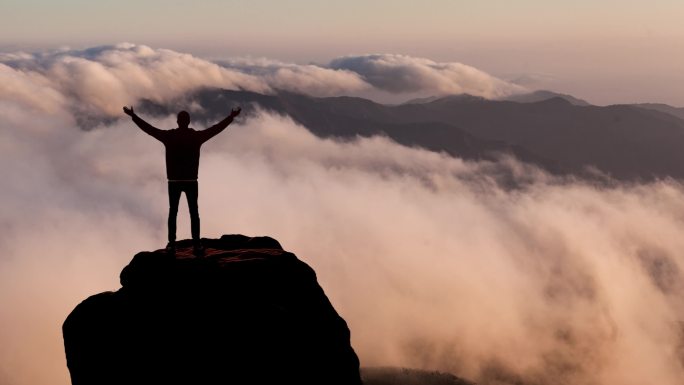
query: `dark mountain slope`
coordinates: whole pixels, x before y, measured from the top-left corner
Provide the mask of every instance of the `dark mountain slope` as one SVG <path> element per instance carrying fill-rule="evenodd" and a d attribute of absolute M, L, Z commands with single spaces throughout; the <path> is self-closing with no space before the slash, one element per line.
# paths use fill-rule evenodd
<path fill-rule="evenodd" d="M 633 106 L 638 107 L 645 109 L 663 112 L 674 116 L 680 119 L 684 119 L 684 108 L 680 107 L 674 107 L 666 104 L 656 103 L 644 103 L 640 104 L 633 104 Z"/>
<path fill-rule="evenodd" d="M 514 154 L 521 159 L 555 172 L 571 172 L 581 175 L 588 168 L 594 168 L 622 180 L 650 179 L 665 177 L 684 178 L 684 121 L 668 114 L 629 105 L 601 106 L 576 106 L 561 98 L 557 97 L 533 103 L 520 103 L 508 101 L 494 101 L 463 95 L 451 96 L 424 103 L 389 106 L 354 97 L 319 98 L 289 93 L 262 95 L 250 92 L 212 89 L 200 91 L 192 97 L 206 110 L 198 118 L 211 121 L 222 117 L 231 105 L 243 105 L 247 116 L 258 108 L 288 115 L 318 136 L 348 138 L 358 136 L 385 135 L 404 145 L 420 147 L 470 159 L 492 159 L 492 151 Z M 148 103 L 148 112 L 168 113 L 176 110 L 162 110 Z"/>
<path fill-rule="evenodd" d="M 408 119 L 396 113 L 400 110 L 361 98 L 349 97 L 318 98 L 292 93 L 282 93 L 275 95 L 264 95 L 243 91 L 215 90 L 205 90 L 192 97 L 203 107 L 204 113 L 195 114 L 194 119 L 205 125 L 211 124 L 225 114 L 226 105 L 242 105 L 244 110 L 243 115 L 249 116 L 260 109 L 287 115 L 321 137 L 333 137 L 345 139 L 361 136 L 368 137 L 377 135 L 386 136 L 403 145 L 422 148 L 437 152 L 444 152 L 450 155 L 473 160 L 492 160 L 503 154 L 512 155 L 522 160 L 555 172 L 561 172 L 562 168 L 556 162 L 539 156 L 520 146 L 508 144 L 504 141 L 483 139 L 445 121 L 430 120 L 429 114 Z M 182 108 L 183 102 L 175 106 L 164 107 L 146 101 L 140 111 L 161 115 L 171 114 Z"/>
<path fill-rule="evenodd" d="M 577 98 L 571 95 L 558 93 L 552 91 L 544 90 L 538 90 L 530 93 L 524 94 L 520 94 L 512 95 L 500 100 L 512 101 L 522 103 L 533 103 L 542 101 L 557 97 L 559 97 L 565 100 L 574 105 L 581 106 L 588 106 L 592 104 L 582 99 Z"/>

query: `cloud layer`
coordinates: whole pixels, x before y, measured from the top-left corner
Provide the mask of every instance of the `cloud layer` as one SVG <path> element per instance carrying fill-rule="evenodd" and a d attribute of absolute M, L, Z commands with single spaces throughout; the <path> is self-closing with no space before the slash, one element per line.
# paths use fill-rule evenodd
<path fill-rule="evenodd" d="M 351 326 L 353 343 L 365 365 L 398 365 L 450 371 L 486 383 L 497 383 L 639 384 L 644 383 L 677 384 L 682 374 L 680 355 L 683 282 L 681 274 L 684 224 L 684 186 L 673 182 L 601 188 L 577 182 L 558 180 L 509 159 L 500 163 L 470 163 L 430 152 L 402 147 L 379 137 L 343 143 L 320 139 L 286 118 L 264 114 L 235 126 L 205 146 L 202 160 L 200 202 L 204 236 L 236 233 L 272 235 L 314 267 L 332 301 Z M 31 121 L 27 113 L 27 125 L 46 124 L 39 133 L 23 126 L 6 132 L 1 171 L 7 186 L 0 193 L 6 208 L 1 222 L 0 298 L 8 310 L 0 315 L 1 363 L 12 384 L 67 383 L 59 325 L 73 306 L 89 294 L 118 287 L 117 273 L 136 251 L 163 246 L 166 203 L 162 146 L 127 122 L 87 132 L 62 127 L 63 122 Z M 501 188 L 495 176 L 502 167 L 534 181 L 524 189 L 512 191 Z M 181 209 L 179 235 L 188 234 L 187 214 Z M 156 124 L 171 124 L 173 116 Z"/>
<path fill-rule="evenodd" d="M 153 49 L 146 46 L 123 43 L 113 46 L 106 46 L 77 51 L 71 50 L 33 54 L 7 54 L 0 56 L 0 84 L 5 84 L 0 97 L 20 103 L 25 106 L 48 112 L 55 112 L 58 108 L 86 112 L 93 114 L 115 116 L 120 114 L 121 106 L 133 103 L 142 98 L 163 102 L 202 87 L 219 87 L 231 89 L 243 88 L 259 92 L 267 92 L 271 89 L 265 82 L 258 78 L 224 68 L 214 63 L 188 55 L 165 49 Z M 47 91 L 48 98 L 43 97 L 39 89 Z"/>
<path fill-rule="evenodd" d="M 675 181 L 602 187 L 575 180 L 559 179 L 508 158 L 497 162 L 469 162 L 422 150 L 403 147 L 384 138 L 368 138 L 345 142 L 319 139 L 288 118 L 261 113 L 247 121 L 239 121 L 204 146 L 200 170 L 200 209 L 204 236 L 238 233 L 273 236 L 313 267 L 332 302 L 351 327 L 353 344 L 364 366 L 396 365 L 449 371 L 485 384 L 680 384 L 682 376 L 682 320 L 684 316 L 684 237 L 684 185 Z M 64 80 L 50 103 L 4 87 L 0 96 L 0 113 L 4 118 L 0 148 L 3 212 L 0 218 L 0 344 L 0 382 L 11 385 L 68 384 L 60 327 L 69 310 L 90 294 L 118 288 L 118 272 L 137 251 L 163 247 L 165 236 L 166 197 L 162 146 L 125 119 L 85 132 L 75 127 L 73 110 L 67 107 L 84 92 L 75 89 L 86 83 L 94 92 L 107 85 L 99 71 L 82 71 L 79 79 Z M 39 73 L 49 67 L 39 58 L 2 59 L 19 81 L 57 82 Z M 499 175 L 512 175 L 526 181 L 523 188 L 511 190 L 498 181 Z M 189 236 L 188 211 L 180 209 L 179 237 Z M 100 49 L 79 54 L 86 63 L 103 54 Z M 149 121 L 161 127 L 172 126 L 175 117 Z M 247 80 L 262 76 L 239 71 Z M 116 68 L 129 68 L 123 61 Z"/>
<path fill-rule="evenodd" d="M 435 95 L 460 94 L 464 93 L 487 98 L 495 98 L 525 92 L 525 88 L 494 77 L 473 67 L 460 63 L 450 62 L 442 63 L 423 58 L 419 58 L 402 55 L 388 54 L 378 54 L 376 55 L 348 56 L 335 59 L 330 63 L 330 68 L 349 70 L 358 74 L 369 83 L 378 89 L 394 93 L 426 92 Z"/>
<path fill-rule="evenodd" d="M 463 92 L 485 97 L 496 97 L 522 91 L 521 87 L 502 81 L 474 68 L 458 63 L 436 63 L 426 59 L 395 55 L 373 55 L 346 57 L 333 60 L 330 65 L 296 64 L 264 59 L 231 59 L 217 63 L 167 49 L 155 49 L 142 45 L 124 43 L 116 45 L 96 47 L 83 50 L 63 50 L 35 53 L 0 53 L 0 100 L 47 113 L 67 112 L 96 116 L 118 116 L 122 105 L 132 104 L 144 98 L 163 103 L 203 87 L 216 87 L 228 89 L 242 89 L 263 93 L 270 93 L 277 89 L 319 96 L 382 94 L 416 94 L 439 95 Z"/>

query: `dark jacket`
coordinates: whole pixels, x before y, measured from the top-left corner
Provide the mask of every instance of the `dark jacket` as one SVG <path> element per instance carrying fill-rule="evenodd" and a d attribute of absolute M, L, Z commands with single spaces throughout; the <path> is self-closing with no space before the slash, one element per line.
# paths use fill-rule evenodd
<path fill-rule="evenodd" d="M 234 120 L 230 116 L 213 126 L 202 131 L 196 131 L 192 128 L 182 129 L 178 128 L 169 130 L 161 130 L 151 125 L 136 115 L 133 115 L 133 120 L 143 131 L 157 139 L 165 145 L 166 151 L 166 164 L 167 178 L 170 180 L 197 180 L 201 145 L 205 142 L 225 129 Z"/>

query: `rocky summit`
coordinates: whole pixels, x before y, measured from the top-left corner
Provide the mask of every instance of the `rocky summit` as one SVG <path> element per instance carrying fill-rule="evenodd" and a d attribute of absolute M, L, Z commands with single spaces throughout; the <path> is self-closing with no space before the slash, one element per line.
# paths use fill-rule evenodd
<path fill-rule="evenodd" d="M 248 237 L 240 235 L 225 235 L 218 239 L 203 239 L 205 250 L 202 256 L 193 256 L 191 240 L 179 241 L 174 255 L 162 250 L 138 253 L 120 274 L 121 287 L 118 291 L 100 293 L 87 298 L 74 309 L 64 322 L 63 331 L 67 362 L 73 385 L 144 384 L 312 384 L 344 385 L 360 384 L 359 361 L 350 343 L 350 332 L 345 321 L 339 316 L 317 282 L 315 272 L 293 254 L 283 250 L 277 241 L 268 237 Z"/>

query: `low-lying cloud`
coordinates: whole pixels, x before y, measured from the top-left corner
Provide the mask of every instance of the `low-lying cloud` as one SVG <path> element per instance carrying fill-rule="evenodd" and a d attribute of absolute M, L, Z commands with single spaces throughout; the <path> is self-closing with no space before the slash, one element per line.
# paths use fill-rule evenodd
<path fill-rule="evenodd" d="M 599 186 L 577 180 L 557 178 L 506 157 L 497 162 L 469 162 L 428 151 L 403 147 L 384 138 L 365 138 L 344 142 L 318 138 L 287 117 L 260 113 L 246 121 L 241 119 L 204 146 L 200 170 L 200 210 L 204 236 L 212 237 L 227 233 L 272 236 L 316 269 L 320 283 L 352 330 L 352 342 L 364 366 L 395 365 L 446 371 L 487 384 L 680 384 L 683 377 L 684 261 L 684 184 L 671 180 L 642 184 Z M 55 110 L 30 108 L 21 95 L 4 90 L 0 97 L 0 113 L 4 118 L 0 148 L 3 212 L 0 221 L 0 345 L 0 379 L 10 385 L 69 384 L 59 327 L 70 310 L 87 295 L 118 288 L 118 273 L 136 252 L 164 246 L 167 205 L 162 146 L 125 119 L 84 132 L 76 127 L 74 114 L 57 99 Z M 503 174 L 525 179 L 524 187 L 512 190 L 497 180 Z M 180 210 L 179 237 L 189 237 L 187 210 Z M 173 128 L 175 117 L 148 120 L 161 128 Z M 78 80 L 97 88 L 99 74 Z M 105 101 L 104 110 L 121 108 L 117 100 Z"/>
<path fill-rule="evenodd" d="M 330 64 L 331 68 L 348 70 L 357 73 L 365 80 L 378 89 L 394 93 L 406 93 L 427 92 L 432 95 L 467 94 L 489 98 L 497 98 L 523 92 L 527 89 L 520 86 L 497 78 L 471 66 L 455 62 L 436 62 L 428 59 L 392 54 L 377 54 L 375 55 L 348 56 L 335 59 Z"/>
<path fill-rule="evenodd" d="M 275 89 L 300 93 L 315 96 L 332 96 L 354 94 L 372 89 L 372 85 L 368 83 L 357 73 L 342 69 L 334 69 L 314 64 L 308 64 L 304 65 L 284 62 L 262 58 L 258 59 L 252 58 L 237 58 L 218 62 L 223 66 L 230 69 L 254 76 L 264 81 Z"/>
<path fill-rule="evenodd" d="M 498 97 L 525 90 L 520 87 L 496 78 L 472 67 L 457 63 L 436 63 L 427 59 L 396 55 L 370 55 L 339 58 L 327 65 L 286 63 L 274 60 L 237 58 L 215 63 L 201 58 L 167 49 L 155 49 L 142 45 L 123 43 L 117 45 L 96 47 L 82 50 L 61 50 L 33 53 L 0 53 L 0 100 L 47 113 L 57 113 L 63 111 L 94 117 L 119 116 L 121 105 L 136 103 L 142 98 L 162 103 L 182 97 L 198 89 L 209 87 L 269 93 L 281 90 L 317 96 L 404 94 L 437 95 L 465 93 L 486 97 Z"/>
<path fill-rule="evenodd" d="M 97 115 L 116 116 L 120 114 L 120 106 L 133 103 L 142 98 L 150 99 L 157 102 L 164 102 L 203 87 L 220 87 L 230 89 L 242 88 L 259 92 L 267 92 L 271 89 L 262 79 L 222 67 L 214 63 L 185 54 L 165 49 L 153 49 L 147 46 L 124 43 L 112 46 L 105 46 L 82 50 L 69 50 L 31 54 L 20 53 L 0 55 L 0 84 L 4 84 L 0 98 L 20 103 L 25 106 L 52 113 L 58 108 Z M 43 101 L 42 92 L 36 92 L 37 88 L 47 90 L 49 99 Z"/>

